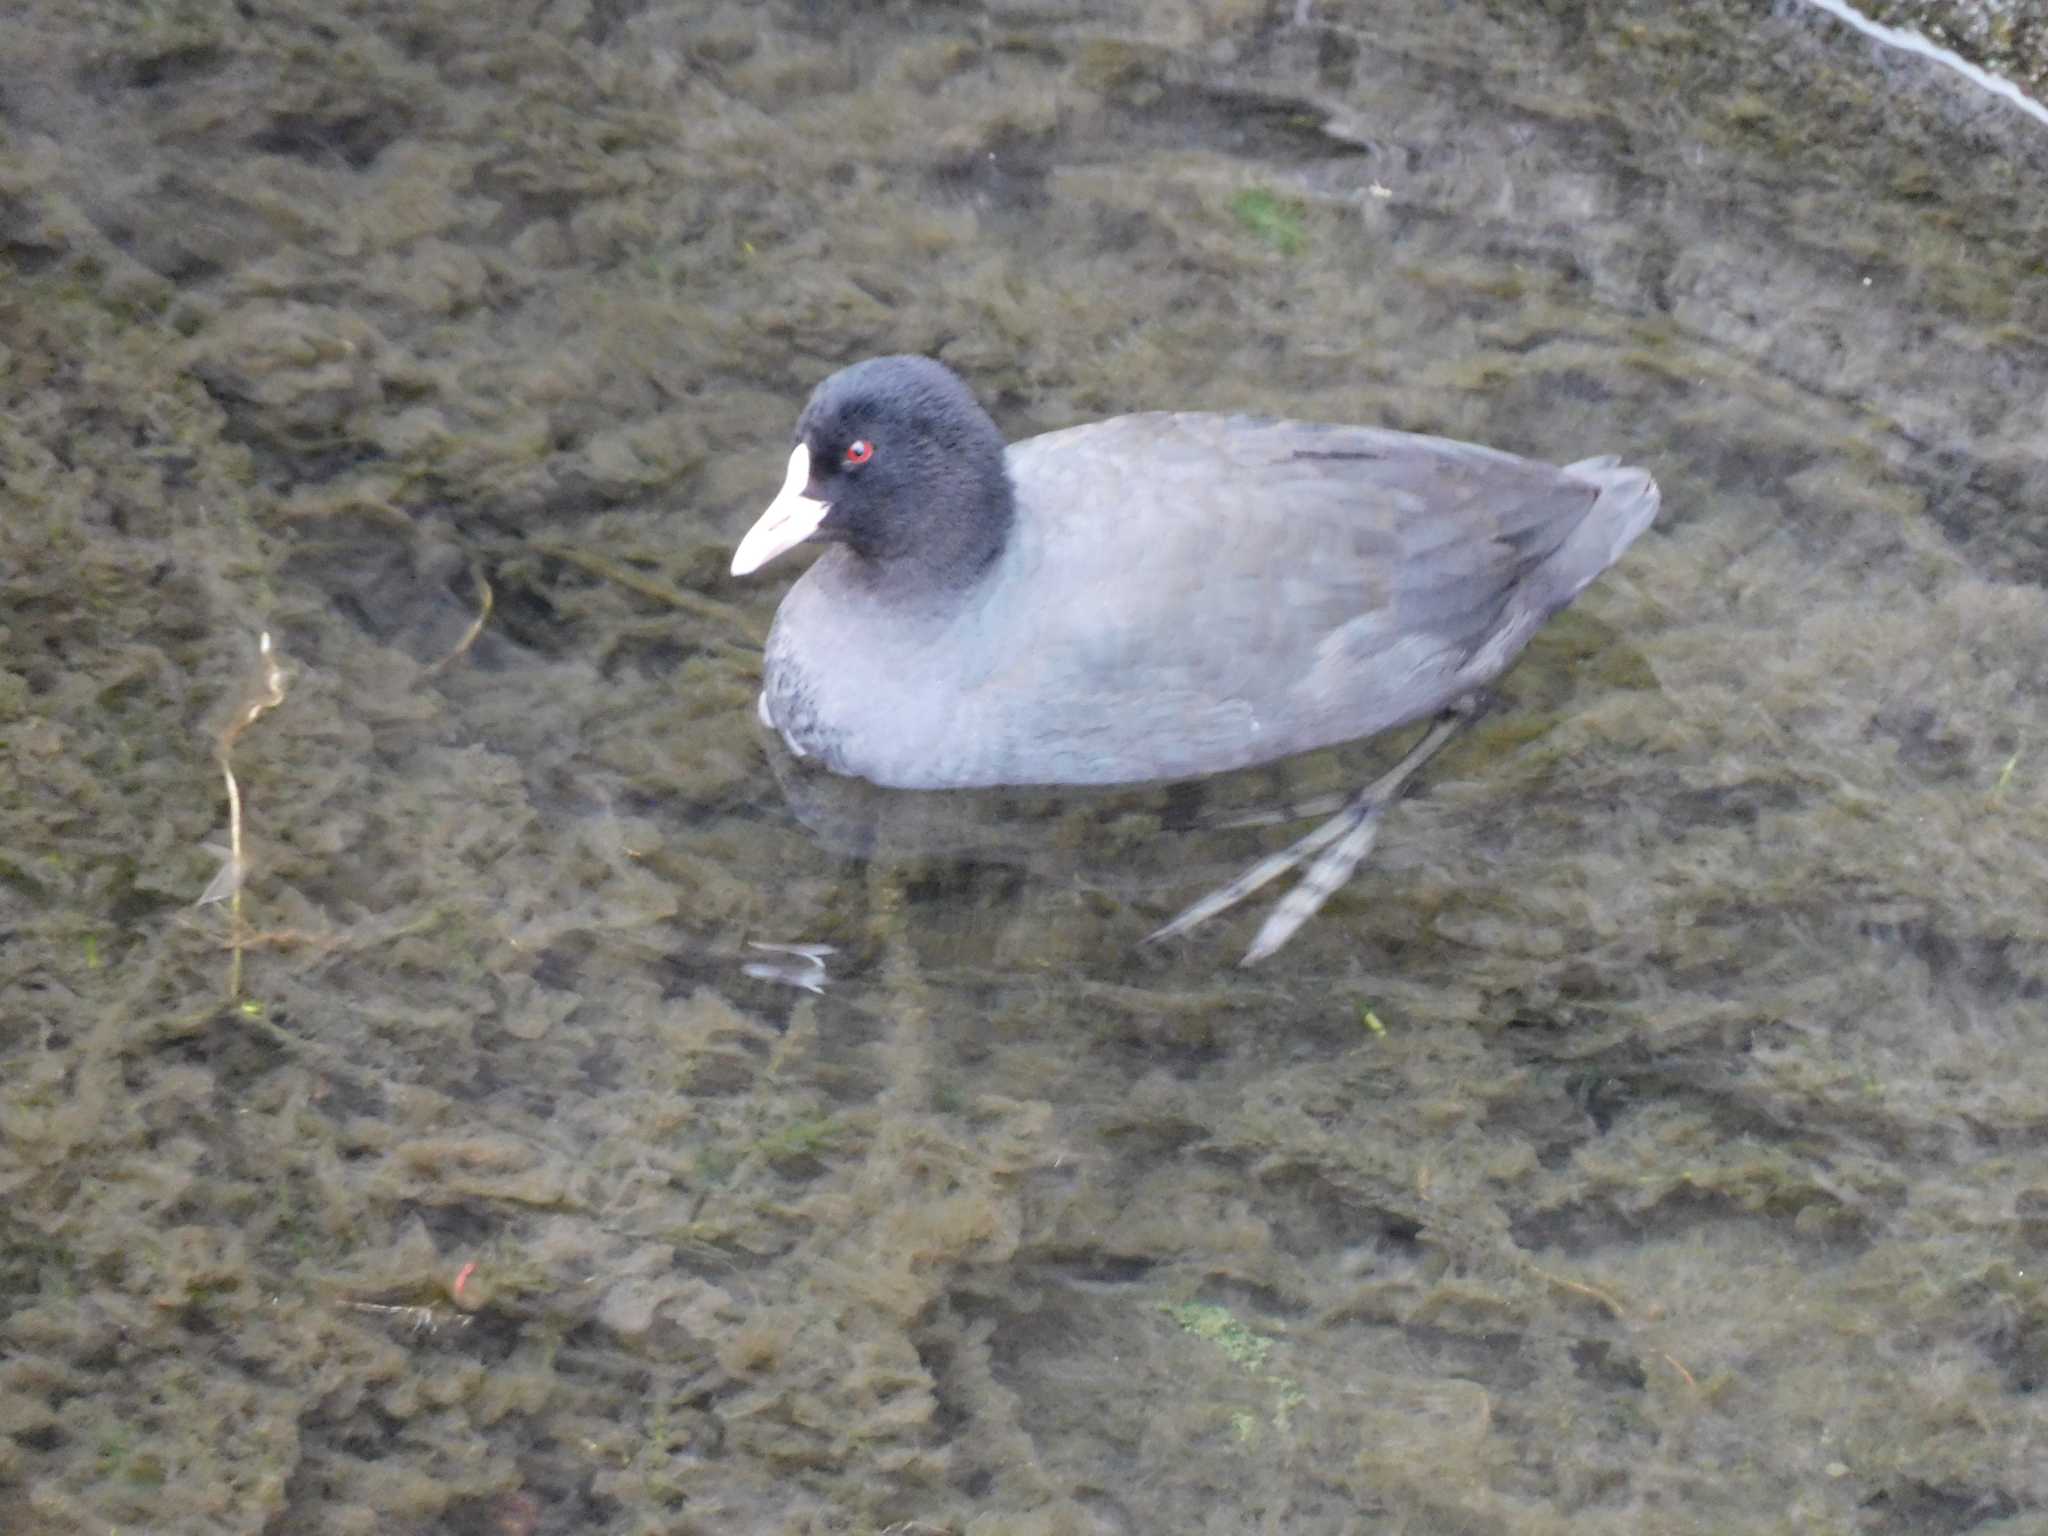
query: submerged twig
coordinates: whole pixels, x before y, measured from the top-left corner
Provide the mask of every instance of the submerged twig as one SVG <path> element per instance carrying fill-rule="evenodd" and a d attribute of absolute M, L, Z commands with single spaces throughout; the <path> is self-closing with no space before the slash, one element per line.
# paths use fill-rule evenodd
<path fill-rule="evenodd" d="M 231 966 L 228 990 L 230 1001 L 240 996 L 244 950 L 247 940 L 242 907 L 242 888 L 245 869 L 242 798 L 232 764 L 232 750 L 239 737 L 263 714 L 282 703 L 285 696 L 285 672 L 276 657 L 271 636 L 267 630 L 260 635 L 258 645 L 259 670 L 255 688 L 222 731 L 216 743 L 216 756 L 224 778 L 229 808 L 229 848 L 222 867 L 199 900 L 202 905 L 225 899 L 228 903 L 230 934 Z"/>
<path fill-rule="evenodd" d="M 1621 1301 L 1604 1291 L 1585 1283 L 1554 1274 L 1537 1266 L 1530 1265 L 1531 1272 L 1546 1282 L 1567 1292 L 1590 1299 L 1607 1310 L 1617 1319 L 1627 1320 L 1630 1314 Z"/>
<path fill-rule="evenodd" d="M 465 655 L 473 646 L 488 623 L 494 604 L 494 591 L 480 569 L 472 572 L 481 592 L 479 611 L 453 650 L 426 669 L 426 676 L 437 674 Z"/>
<path fill-rule="evenodd" d="M 1659 1357 L 1672 1367 L 1684 1381 L 1689 1389 L 1696 1391 L 1700 1388 L 1695 1377 L 1684 1365 L 1671 1355 L 1663 1352 L 1659 1352 Z"/>

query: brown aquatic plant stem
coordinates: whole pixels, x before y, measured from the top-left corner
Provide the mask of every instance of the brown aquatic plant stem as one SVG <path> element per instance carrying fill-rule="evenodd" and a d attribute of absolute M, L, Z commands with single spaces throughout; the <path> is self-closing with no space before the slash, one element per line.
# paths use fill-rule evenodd
<path fill-rule="evenodd" d="M 258 644 L 259 671 L 255 688 L 222 731 L 216 743 L 216 754 L 224 779 L 229 807 L 229 851 L 227 863 L 204 899 L 214 898 L 217 889 L 225 882 L 229 913 L 231 964 L 228 992 L 231 1001 L 240 997 L 244 951 L 247 935 L 242 906 L 244 859 L 242 799 L 232 765 L 232 750 L 237 740 L 263 714 L 282 703 L 285 696 L 285 672 L 278 661 L 269 631 L 261 633 Z"/>
<path fill-rule="evenodd" d="M 642 574 L 616 562 L 609 561 L 568 544 L 542 543 L 533 546 L 534 552 L 547 556 L 676 610 L 718 624 L 730 630 L 745 645 L 757 649 L 760 639 L 743 612 L 732 604 Z"/>

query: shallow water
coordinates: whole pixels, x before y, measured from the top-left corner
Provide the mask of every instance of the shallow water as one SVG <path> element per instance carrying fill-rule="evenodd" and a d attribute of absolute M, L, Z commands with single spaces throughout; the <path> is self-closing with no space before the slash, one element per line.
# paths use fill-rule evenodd
<path fill-rule="evenodd" d="M 1 713 L 9 748 L 0 804 L 0 1531 L 227 1532 L 1951 1531 L 2032 1528 L 2048 1507 L 2048 917 L 2048 523 L 2048 139 L 2039 125 L 1802 7 L 1252 5 L 642 6 L 564 4 L 478 20 L 467 7 L 32 9 L 0 60 Z M 1557 458 L 1621 451 L 1659 474 L 1661 522 L 1528 652 L 1495 711 L 1389 820 L 1373 863 L 1272 962 L 1234 969 L 1263 905 L 1158 950 L 1139 938 L 1285 831 L 1200 831 L 1213 810 L 1352 783 L 1391 743 L 1187 791 L 910 801 L 788 778 L 752 718 L 758 644 L 784 583 L 726 576 L 809 385 L 842 360 L 897 348 L 945 355 L 1016 436 L 1123 409 L 1178 404 L 1385 423 Z M 232 743 L 249 847 L 239 996 L 222 905 L 198 908 L 228 816 L 214 748 L 256 679 L 256 633 L 277 637 L 287 691 Z M 753 941 L 834 945 L 822 994 L 747 974 Z"/>

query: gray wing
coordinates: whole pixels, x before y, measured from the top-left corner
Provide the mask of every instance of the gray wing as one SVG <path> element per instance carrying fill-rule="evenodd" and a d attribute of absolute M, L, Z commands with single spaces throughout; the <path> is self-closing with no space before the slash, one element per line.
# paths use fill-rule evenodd
<path fill-rule="evenodd" d="M 1654 515 L 1657 495 L 1648 475 L 1601 460 L 1560 468 L 1473 445 L 1389 431 L 1214 415 L 1158 414 L 1117 418 L 1016 444 L 1010 457 L 1028 542 L 1017 568 L 1052 565 L 1037 581 L 1072 598 L 1033 638 L 1060 653 L 1058 672 L 1072 684 L 1043 730 L 1067 732 L 1160 757 L 1161 777 L 1265 759 L 1374 732 L 1430 712 L 1501 672 L 1538 625 L 1603 570 Z"/>

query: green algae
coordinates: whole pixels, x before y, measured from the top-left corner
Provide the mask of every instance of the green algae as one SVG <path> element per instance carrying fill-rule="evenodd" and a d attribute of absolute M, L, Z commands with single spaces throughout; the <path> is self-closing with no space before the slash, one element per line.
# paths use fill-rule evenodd
<path fill-rule="evenodd" d="M 1234 196 L 1229 204 L 1232 215 L 1247 232 L 1283 256 L 1300 254 L 1306 239 L 1305 207 L 1299 201 L 1279 196 L 1264 188 L 1248 188 Z"/>

